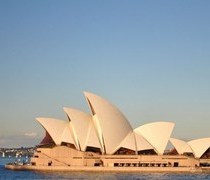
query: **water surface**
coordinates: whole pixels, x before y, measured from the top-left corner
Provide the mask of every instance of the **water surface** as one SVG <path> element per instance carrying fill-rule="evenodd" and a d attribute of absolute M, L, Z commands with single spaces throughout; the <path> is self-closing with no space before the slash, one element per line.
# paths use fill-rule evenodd
<path fill-rule="evenodd" d="M 177 180 L 200 179 L 208 179 L 210 180 L 210 174 L 200 173 L 102 173 L 96 172 L 98 173 L 90 172 L 91 173 L 83 172 L 58 172 L 46 171 L 42 172 L 36 171 L 16 171 L 8 170 L 4 168 L 4 164 L 16 160 L 13 158 L 0 158 L 0 179 L 57 179 L 87 179 L 98 180 L 102 179 L 109 180 L 121 179 L 124 180 L 131 179 L 138 180 L 136 179 L 145 180 L 169 180 L 167 179 L 173 180 Z"/>

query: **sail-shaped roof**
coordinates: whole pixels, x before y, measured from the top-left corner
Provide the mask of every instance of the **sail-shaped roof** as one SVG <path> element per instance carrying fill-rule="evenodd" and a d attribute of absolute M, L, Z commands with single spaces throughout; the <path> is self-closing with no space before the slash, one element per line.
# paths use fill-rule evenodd
<path fill-rule="evenodd" d="M 178 139 L 174 138 L 170 138 L 170 142 L 172 143 L 174 147 L 177 151 L 179 154 L 189 153 L 193 153 L 193 152 L 189 144 L 185 141 Z"/>
<path fill-rule="evenodd" d="M 85 151 L 88 145 L 95 145 L 98 147 L 100 145 L 98 141 L 99 141 L 97 135 L 92 131 L 95 131 L 94 126 L 93 128 L 92 116 L 79 110 L 71 108 L 64 108 L 64 110 L 69 118 L 70 124 L 74 130 L 74 138 L 77 143 L 78 145 L 79 143 L 80 150 Z"/>
<path fill-rule="evenodd" d="M 69 122 L 51 118 L 37 118 L 37 121 L 43 126 L 46 131 L 46 135 L 41 143 L 50 143 L 54 141 L 56 145 L 61 145 L 62 142 L 70 143 L 74 145 L 77 150 L 86 151 L 87 147 L 100 148 L 102 153 L 113 154 L 122 147 L 136 151 L 149 150 L 153 149 L 159 154 L 163 154 L 169 140 L 174 146 L 179 154 L 188 153 L 193 153 L 197 158 L 201 158 L 204 153 L 210 148 L 210 138 L 197 139 L 192 141 L 187 142 L 170 137 L 174 127 L 174 123 L 168 122 L 155 122 L 143 125 L 133 130 L 131 126 L 123 114 L 119 110 L 119 109 L 103 98 L 92 93 L 84 92 L 85 96 L 92 113 L 92 115 L 88 114 L 76 109 L 68 108 L 64 108 L 69 120 Z"/>
<path fill-rule="evenodd" d="M 136 151 L 136 142 L 134 132 L 130 132 L 124 140 L 123 142 L 122 140 L 122 142 L 118 148 L 122 147 L 125 148 L 135 151 Z"/>
<path fill-rule="evenodd" d="M 71 133 L 69 125 L 69 123 L 65 121 L 51 118 L 37 118 L 37 120 L 44 128 L 49 134 L 55 143 L 57 145 L 61 145 L 62 142 L 65 142 L 74 144 L 74 142 Z"/>
<path fill-rule="evenodd" d="M 196 158 L 200 158 L 205 152 L 209 147 L 210 149 L 210 138 L 200 138 L 202 139 L 198 139 L 190 141 L 188 143 L 192 149 Z"/>
<path fill-rule="evenodd" d="M 135 129 L 135 132 L 140 135 L 142 136 L 154 147 L 158 154 L 163 154 L 168 142 L 174 127 L 174 123 L 168 122 L 156 122 L 152 123 L 146 124 Z"/>
<path fill-rule="evenodd" d="M 96 131 L 96 130 L 93 124 L 90 124 L 90 128 L 89 126 L 90 130 L 88 132 L 89 134 L 87 135 L 88 137 L 86 145 L 88 148 L 88 146 L 91 147 L 95 147 L 101 149 L 101 153 L 102 152 L 102 148 L 99 141 Z"/>
<path fill-rule="evenodd" d="M 96 128 L 102 132 L 98 132 L 98 135 L 100 135 L 99 139 L 101 144 L 104 145 L 104 150 L 105 150 L 107 154 L 112 154 L 116 151 L 118 147 L 130 132 L 132 132 L 132 128 L 131 126 L 123 114 L 113 105 L 106 100 L 101 97 L 91 93 L 85 92 L 85 96 L 90 107 L 91 111 L 97 122 L 100 127 Z"/>
<path fill-rule="evenodd" d="M 122 143 L 120 144 L 119 148 L 122 147 L 136 151 L 149 150 L 154 149 L 154 147 L 142 136 L 138 134 L 134 131 L 130 133 L 129 133 Z"/>
<path fill-rule="evenodd" d="M 148 150 L 154 149 L 154 147 L 141 135 L 137 133 L 134 133 L 135 135 L 137 150 L 137 151 Z"/>

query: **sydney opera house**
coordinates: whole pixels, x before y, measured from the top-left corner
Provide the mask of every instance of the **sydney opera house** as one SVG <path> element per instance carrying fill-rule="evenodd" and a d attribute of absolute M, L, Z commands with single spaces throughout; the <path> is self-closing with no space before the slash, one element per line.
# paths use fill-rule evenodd
<path fill-rule="evenodd" d="M 124 115 L 112 104 L 100 96 L 85 91 L 84 94 L 91 113 L 86 113 L 76 109 L 68 108 L 64 108 L 67 117 L 67 121 L 50 118 L 37 118 L 37 120 L 46 131 L 46 135 L 38 147 L 34 155 L 31 159 L 30 169 L 38 169 L 57 168 L 73 170 L 96 170 L 100 167 L 100 170 L 116 170 L 139 171 L 153 168 L 157 170 L 160 169 L 175 168 L 193 168 L 206 167 L 210 166 L 210 138 L 197 139 L 188 142 L 171 137 L 175 124 L 172 122 L 156 122 L 145 124 L 133 129 Z M 166 150 L 167 144 L 171 144 L 171 150 Z"/>

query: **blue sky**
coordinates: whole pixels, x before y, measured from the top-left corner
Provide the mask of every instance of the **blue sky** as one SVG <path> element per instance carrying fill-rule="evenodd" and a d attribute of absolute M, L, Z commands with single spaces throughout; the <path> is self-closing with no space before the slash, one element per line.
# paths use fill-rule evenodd
<path fill-rule="evenodd" d="M 54 1 L 0 0 L 0 84 L 0 147 L 28 146 L 37 144 L 43 136 L 45 130 L 35 121 L 35 117 L 53 117 L 66 120 L 62 107 L 74 107 L 89 112 L 89 110 L 83 95 L 83 91 L 89 91 L 97 94 L 109 100 L 121 110 L 134 128 L 143 124 L 156 121 L 172 121 L 176 123 L 173 136 L 179 138 L 188 140 L 210 136 L 209 130 L 210 124 L 210 46 L 210 1 L 183 0 L 171 1 L 166 0 L 154 1 L 124 1 L 120 0 L 112 1 Z"/>

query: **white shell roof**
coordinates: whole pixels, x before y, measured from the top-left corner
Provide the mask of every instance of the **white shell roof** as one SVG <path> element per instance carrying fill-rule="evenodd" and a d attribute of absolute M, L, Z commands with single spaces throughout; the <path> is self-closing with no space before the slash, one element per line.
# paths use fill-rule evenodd
<path fill-rule="evenodd" d="M 188 153 L 193 153 L 193 152 L 189 144 L 186 142 L 185 141 L 173 138 L 170 138 L 170 141 L 173 145 L 179 154 Z"/>
<path fill-rule="evenodd" d="M 103 136 L 102 130 L 98 119 L 96 114 L 92 116 L 93 120 L 94 127 L 96 131 L 96 134 L 98 138 L 100 144 L 101 150 L 101 151 L 104 155 L 105 151 L 105 148 Z"/>
<path fill-rule="evenodd" d="M 72 137 L 71 128 L 69 123 L 68 122 L 65 128 L 61 137 L 61 142 L 71 143 L 75 145 L 76 148 L 75 142 Z"/>
<path fill-rule="evenodd" d="M 109 154 L 113 154 L 117 149 L 122 142 L 131 131 L 132 133 L 132 128 L 131 126 L 123 114 L 113 105 L 106 100 L 101 97 L 91 93 L 85 92 L 85 96 L 88 102 L 93 115 L 96 115 L 102 134 L 101 133 L 102 137 L 98 137 L 100 138 L 100 142 L 105 146 L 106 153 Z"/>
<path fill-rule="evenodd" d="M 44 128 L 49 134 L 55 143 L 57 145 L 61 145 L 61 142 L 65 142 L 74 144 L 73 138 L 72 138 L 69 127 L 69 123 L 62 120 L 55 119 L 51 118 L 37 118 L 37 120 Z"/>
<path fill-rule="evenodd" d="M 192 149 L 196 158 L 200 158 L 210 146 L 210 138 L 201 138 L 203 139 L 198 139 L 190 141 L 188 143 Z"/>
<path fill-rule="evenodd" d="M 84 93 L 92 113 L 92 115 L 87 114 L 78 110 L 70 108 L 63 108 L 69 118 L 69 122 L 51 118 L 37 118 L 37 120 L 44 128 L 56 144 L 59 145 L 63 142 L 74 144 L 77 149 L 80 150 L 85 151 L 88 146 L 100 148 L 103 153 L 109 154 L 113 154 L 121 147 L 137 151 L 153 149 L 159 154 L 163 154 L 169 140 L 169 139 L 180 155 L 186 152 L 193 152 L 196 158 L 200 158 L 210 146 L 210 138 L 199 139 L 187 142 L 170 137 L 174 127 L 174 123 L 168 122 L 156 122 L 143 125 L 133 130 L 131 126 L 123 114 L 113 105 L 101 97 L 91 93 L 86 92 Z"/>
<path fill-rule="evenodd" d="M 69 118 L 70 122 L 70 124 L 74 130 L 74 138 L 77 143 L 80 147 L 81 149 L 79 150 L 85 151 L 87 146 L 91 144 L 96 145 L 97 148 L 99 144 L 97 135 L 94 132 L 93 124 L 92 120 L 92 116 L 81 111 L 76 109 L 70 108 L 64 108 L 64 110 Z M 91 139 L 90 137 L 91 134 Z"/>
<path fill-rule="evenodd" d="M 121 147 L 126 148 L 131 150 L 136 151 L 136 146 L 135 137 L 133 132 L 132 132 L 130 133 L 129 133 L 122 143 L 120 145 L 118 148 L 119 149 Z"/>
<path fill-rule="evenodd" d="M 163 154 L 168 142 L 174 127 L 174 123 L 168 122 L 156 122 L 152 123 L 146 124 L 135 129 L 135 132 L 140 135 L 142 136 L 154 147 L 158 154 Z"/>
<path fill-rule="evenodd" d="M 95 128 L 93 124 L 90 124 L 90 128 L 88 129 L 91 129 L 87 132 L 90 133 L 86 136 L 88 137 L 86 145 L 87 146 L 93 147 L 100 148 L 102 152 L 102 148 L 99 141 Z"/>
<path fill-rule="evenodd" d="M 137 133 L 135 133 L 136 143 L 137 147 L 137 151 L 147 150 L 154 149 L 154 147 L 141 135 Z"/>

